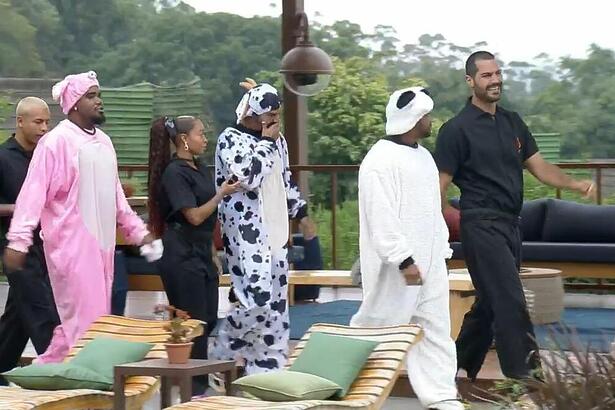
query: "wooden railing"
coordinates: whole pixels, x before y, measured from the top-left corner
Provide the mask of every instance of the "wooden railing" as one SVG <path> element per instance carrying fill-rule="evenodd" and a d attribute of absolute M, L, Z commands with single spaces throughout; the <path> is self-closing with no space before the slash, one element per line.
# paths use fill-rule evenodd
<path fill-rule="evenodd" d="M 330 250 L 333 270 L 338 267 L 337 256 L 337 220 L 336 211 L 338 203 L 338 178 L 339 174 L 352 172 L 357 173 L 359 169 L 359 165 L 293 165 L 291 168 L 296 178 L 304 172 L 317 173 L 325 173 L 329 174 L 330 192 L 331 192 L 329 204 L 331 212 L 330 231 L 331 229 L 331 241 L 332 245 Z M 602 187 L 603 179 L 603 170 L 608 169 L 615 169 L 615 162 L 597 162 L 593 163 L 563 163 L 555 164 L 565 170 L 581 170 L 594 171 L 593 178 L 597 187 L 597 203 L 602 205 L 603 197 L 603 191 Z M 123 172 L 130 178 L 134 172 L 147 172 L 147 165 L 120 165 L 119 169 Z M 561 192 L 558 188 L 556 191 L 556 197 L 561 199 Z"/>
<path fill-rule="evenodd" d="M 336 270 L 338 266 L 337 257 L 337 219 L 336 210 L 338 203 L 338 174 L 343 173 L 358 172 L 359 165 L 295 165 L 290 167 L 294 175 L 298 178 L 302 172 L 324 173 L 328 173 L 330 177 L 330 188 L 331 196 L 330 200 L 331 218 L 330 224 L 331 236 L 331 252 L 332 268 Z M 125 173 L 128 178 L 132 178 L 135 172 L 147 172 L 149 166 L 142 164 L 137 165 L 119 165 L 120 172 Z"/>
<path fill-rule="evenodd" d="M 595 171 L 593 178 L 595 182 L 597 191 L 597 196 L 596 200 L 597 204 L 602 204 L 603 198 L 603 170 L 608 169 L 615 169 L 615 162 L 590 162 L 588 163 L 561 163 L 557 164 L 561 169 L 568 170 L 580 170 Z M 561 197 L 561 190 L 556 188 L 556 196 L 559 200 Z"/>

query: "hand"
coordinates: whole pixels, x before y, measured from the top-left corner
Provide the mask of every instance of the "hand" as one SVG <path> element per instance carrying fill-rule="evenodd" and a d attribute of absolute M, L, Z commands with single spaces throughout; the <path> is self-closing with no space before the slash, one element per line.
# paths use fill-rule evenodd
<path fill-rule="evenodd" d="M 26 253 L 21 252 L 14 250 L 10 248 L 6 248 L 4 254 L 4 266 L 7 271 L 17 271 L 22 269 L 25 263 Z"/>
<path fill-rule="evenodd" d="M 14 211 L 14 204 L 0 204 L 0 216 L 12 216 Z"/>
<path fill-rule="evenodd" d="M 164 249 L 162 241 L 163 240 L 157 239 L 150 243 L 146 243 L 140 247 L 140 252 L 141 256 L 145 257 L 148 262 L 153 262 L 161 258 L 163 254 Z"/>
<path fill-rule="evenodd" d="M 148 233 L 143 239 L 141 245 L 150 244 L 154 241 L 155 238 L 154 237 L 151 233 Z"/>
<path fill-rule="evenodd" d="M 305 240 L 309 241 L 316 237 L 317 233 L 317 228 L 315 223 L 307 216 L 300 220 L 299 224 L 299 228 Z"/>
<path fill-rule="evenodd" d="M 597 191 L 596 186 L 592 180 L 581 180 L 574 182 L 573 189 L 579 192 L 584 195 L 584 197 L 589 199 L 596 200 L 597 198 Z"/>
<path fill-rule="evenodd" d="M 219 191 L 223 197 L 232 194 L 236 192 L 240 189 L 240 183 L 241 182 L 237 181 L 233 183 L 229 183 L 229 181 L 225 181 L 221 186 Z"/>
<path fill-rule="evenodd" d="M 261 122 L 262 126 L 262 136 L 274 140 L 274 141 L 278 139 L 280 135 L 280 129 L 279 122 L 275 122 L 268 124 L 264 121 Z"/>
<path fill-rule="evenodd" d="M 245 81 L 240 82 L 239 85 L 243 88 L 248 91 L 257 86 L 257 83 L 252 79 L 246 76 Z"/>
<path fill-rule="evenodd" d="M 421 273 L 416 264 L 412 264 L 400 272 L 405 277 L 406 285 L 410 286 L 417 285 L 422 285 Z"/>

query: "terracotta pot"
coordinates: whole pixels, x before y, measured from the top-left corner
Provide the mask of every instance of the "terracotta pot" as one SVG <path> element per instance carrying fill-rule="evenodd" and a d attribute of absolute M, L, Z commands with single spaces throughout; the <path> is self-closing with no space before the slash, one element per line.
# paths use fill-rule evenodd
<path fill-rule="evenodd" d="M 191 349 L 192 351 L 193 342 L 189 342 L 187 343 L 165 343 L 165 347 L 167 352 L 168 358 L 169 363 L 174 364 L 182 364 L 187 363 L 190 357 Z"/>
<path fill-rule="evenodd" d="M 122 184 L 122 186 L 124 193 L 125 197 L 127 197 L 128 198 L 133 196 L 135 191 L 135 189 L 132 185 L 126 184 Z"/>

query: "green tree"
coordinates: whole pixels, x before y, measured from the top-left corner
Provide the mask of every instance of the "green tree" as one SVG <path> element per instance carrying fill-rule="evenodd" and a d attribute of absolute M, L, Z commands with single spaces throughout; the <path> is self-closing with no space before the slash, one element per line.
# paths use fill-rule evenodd
<path fill-rule="evenodd" d="M 197 77 L 201 79 L 216 130 L 234 122 L 234 108 L 243 92 L 237 83 L 247 76 L 253 76 L 261 70 L 275 71 L 279 66 L 281 48 L 279 41 L 279 20 L 267 17 L 247 19 L 239 16 L 221 13 L 214 14 L 198 13 L 176 7 L 161 10 L 152 20 L 148 28 L 133 42 L 124 44 L 103 54 L 94 64 L 111 85 L 122 85 L 144 81 L 165 85 L 189 81 Z"/>
<path fill-rule="evenodd" d="M 37 47 L 35 34 L 36 30 L 25 17 L 17 12 L 9 3 L 4 0 L 0 0 L 0 14 L 2 17 L 2 22 L 0 25 L 0 72 L 4 76 L 36 76 L 41 74 L 44 69 L 44 65 L 39 54 Z"/>
<path fill-rule="evenodd" d="M 384 116 L 388 95 L 386 78 L 373 63 L 363 58 L 356 57 L 343 61 L 334 57 L 335 73 L 330 84 L 326 89 L 309 100 L 309 133 L 310 161 L 317 159 L 323 164 L 355 164 L 361 161 L 367 151 L 384 133 Z"/>
<path fill-rule="evenodd" d="M 14 10 L 24 16 L 35 29 L 35 35 L 36 47 L 44 64 L 45 72 L 45 76 L 56 76 L 58 77 L 62 75 L 63 66 L 67 61 L 67 53 L 69 52 L 72 39 L 68 34 L 62 23 L 62 19 L 57 10 L 48 0 L 12 0 L 11 5 Z"/>
<path fill-rule="evenodd" d="M 386 79 L 373 62 L 364 58 L 354 57 L 344 61 L 334 57 L 335 73 L 330 84 L 326 89 L 309 100 L 309 162 L 315 164 L 358 164 L 372 145 L 384 135 L 384 116 L 388 95 Z M 314 202 L 329 204 L 330 194 L 328 175 L 314 175 L 311 185 Z M 338 198 L 342 201 L 348 198 L 356 198 L 356 174 L 339 174 L 339 193 Z"/>
<path fill-rule="evenodd" d="M 134 40 L 148 23 L 155 10 L 152 1 L 128 0 L 113 0 L 107 1 L 85 0 L 49 0 L 50 4 L 57 10 L 61 23 L 72 42 L 63 46 L 68 46 L 67 62 L 73 69 L 85 70 L 91 62 L 91 58 L 99 57 L 104 52 Z"/>
<path fill-rule="evenodd" d="M 353 57 L 362 57 L 367 58 L 370 54 L 370 49 L 362 44 L 370 37 L 362 32 L 359 25 L 346 20 L 336 22 L 331 25 L 322 25 L 317 22 L 310 22 L 310 39 L 330 55 L 343 60 Z"/>
<path fill-rule="evenodd" d="M 0 94 L 0 124 L 3 124 L 7 119 L 10 116 L 11 106 L 9 103 L 8 99 L 6 99 L 4 95 Z M 9 134 L 1 130 L 0 131 L 0 143 L 5 141 Z"/>
<path fill-rule="evenodd" d="M 561 77 L 560 81 L 553 81 L 533 98 L 532 112 L 535 116 L 535 122 L 545 129 L 562 133 L 562 156 L 577 159 L 586 157 L 601 158 L 610 158 L 615 156 L 615 119 L 611 112 L 615 104 L 615 53 L 611 50 L 592 45 L 586 58 L 565 58 L 560 61 Z"/>
<path fill-rule="evenodd" d="M 237 84 L 242 78 L 263 72 L 271 82 L 279 81 L 280 43 L 280 18 L 262 17 L 247 18 L 223 13 L 199 13 L 179 0 L 0 0 L 3 22 L 0 26 L 0 68 L 3 76 L 38 76 L 59 77 L 69 72 L 95 69 L 106 86 L 122 86 L 146 81 L 163 85 L 175 84 L 199 78 L 204 89 L 215 131 L 234 121 L 234 108 L 243 91 Z M 473 50 L 489 48 L 485 41 L 469 45 L 455 44 L 440 34 L 424 34 L 414 44 L 401 44 L 394 29 L 388 26 L 377 26 L 372 34 L 365 34 L 358 24 L 343 19 L 327 26 L 312 20 L 310 28 L 312 40 L 337 59 L 338 69 L 330 88 L 310 100 L 310 158 L 313 163 L 357 163 L 383 130 L 386 96 L 393 90 L 407 85 L 420 83 L 429 87 L 435 101 L 434 118 L 434 135 L 441 123 L 459 111 L 470 93 L 464 81 L 464 60 Z M 559 132 L 563 137 L 563 155 L 572 158 L 615 156 L 615 118 L 610 113 L 615 102 L 614 51 L 593 45 L 586 58 L 556 60 L 543 52 L 531 61 L 500 61 L 505 73 L 505 90 L 502 105 L 521 113 L 534 132 Z M 381 99 L 358 104 L 367 95 Z M 344 85 L 337 79 L 350 80 L 350 85 Z"/>

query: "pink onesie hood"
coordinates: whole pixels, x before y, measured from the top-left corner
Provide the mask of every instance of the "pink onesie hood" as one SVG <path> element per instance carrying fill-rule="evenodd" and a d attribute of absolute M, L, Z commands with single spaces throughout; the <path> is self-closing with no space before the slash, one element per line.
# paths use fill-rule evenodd
<path fill-rule="evenodd" d="M 77 102 L 87 91 L 91 86 L 99 86 L 96 73 L 93 71 L 83 73 L 70 75 L 66 76 L 63 80 L 55 84 L 52 89 L 52 96 L 54 101 L 58 101 L 64 114 L 68 114 L 70 110 L 74 107 Z"/>

